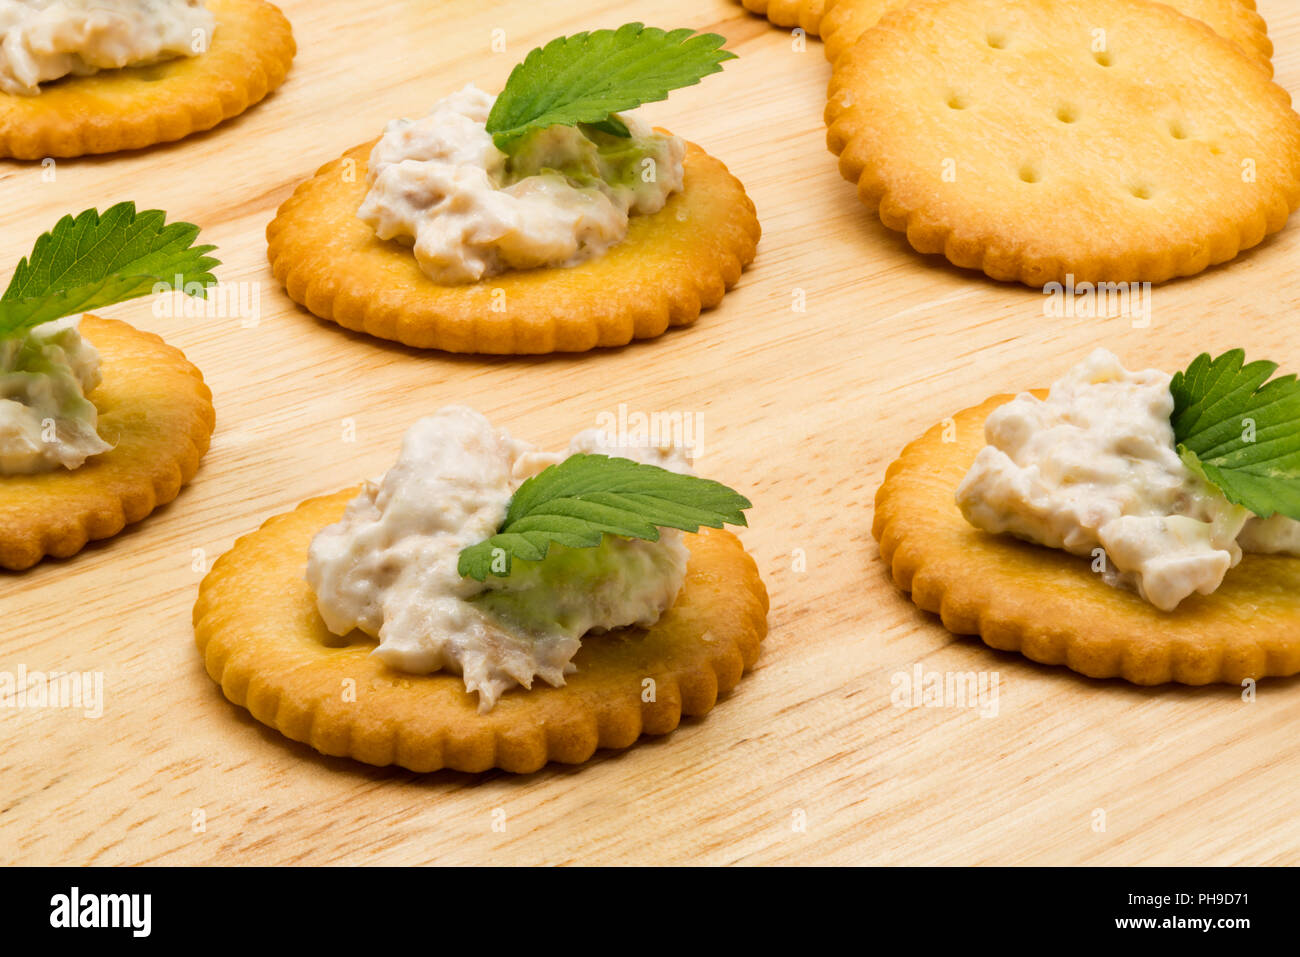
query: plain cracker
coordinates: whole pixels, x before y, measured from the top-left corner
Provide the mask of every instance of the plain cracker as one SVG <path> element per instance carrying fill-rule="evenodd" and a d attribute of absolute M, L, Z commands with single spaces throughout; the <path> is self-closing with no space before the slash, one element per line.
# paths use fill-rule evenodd
<path fill-rule="evenodd" d="M 1214 594 L 1188 597 L 1174 612 L 1162 612 L 1133 592 L 1107 585 L 1086 558 L 978 530 L 966 521 L 955 503 L 955 492 L 985 442 L 984 423 L 990 413 L 1014 397 L 1003 394 L 956 415 L 950 424 L 937 425 L 905 449 L 889 469 L 876 498 L 873 534 L 896 583 L 923 609 L 940 615 L 945 626 L 957 634 L 978 634 L 991 648 L 1019 652 L 1036 662 L 1066 666 L 1094 678 L 1121 677 L 1142 686 L 1174 682 L 1197 685 L 1300 673 L 1300 558 L 1247 554 Z"/>
<path fill-rule="evenodd" d="M 422 273 L 410 247 L 380 239 L 356 214 L 367 191 L 365 172 L 373 142 L 355 147 L 298 186 L 267 228 L 268 254 L 274 274 L 292 298 L 317 316 L 351 329 L 412 346 L 459 353 L 534 354 L 583 351 L 658 336 L 670 327 L 694 324 L 702 309 L 715 307 L 753 259 L 761 231 L 752 204 L 739 181 L 720 162 L 692 143 L 687 146 L 684 187 L 657 214 L 632 216 L 626 239 L 601 255 L 573 267 L 510 271 L 462 286 L 439 285 Z"/>
<path fill-rule="evenodd" d="M 1273 72 L 1273 45 L 1268 35 L 1266 22 L 1258 13 L 1253 0 L 1160 0 L 1185 15 L 1201 20 L 1256 59 L 1271 77 Z M 825 0 L 825 8 L 821 23 L 821 33 L 826 57 L 832 64 L 888 11 L 902 6 L 910 0 Z"/>
<path fill-rule="evenodd" d="M 831 0 L 738 0 L 748 11 L 764 17 L 777 26 L 803 29 L 808 35 L 819 36 L 824 8 Z"/>
<path fill-rule="evenodd" d="M 345 756 L 374 765 L 396 764 L 421 773 L 446 768 L 476 773 L 494 767 L 524 774 L 549 762 L 581 763 L 599 748 L 628 748 L 643 734 L 664 734 L 677 727 L 682 715 L 703 715 L 754 665 L 766 630 L 767 594 L 752 560 L 732 533 L 708 529 L 684 538 L 691 551 L 686 581 L 673 607 L 651 629 L 625 629 L 584 638 L 565 685 L 556 689 L 538 680 L 530 691 L 517 688 L 504 694 L 489 713 L 479 714 L 476 696 L 466 691 L 461 676 L 445 672 L 418 676 L 391 670 L 371 654 L 375 640 L 357 631 L 342 639 L 327 631 L 303 573 L 310 540 L 321 528 L 339 519 L 357 488 L 306 501 L 291 512 L 275 516 L 223 555 L 202 582 L 193 617 L 197 644 L 209 674 L 231 700 L 265 724 L 328 755 Z M 354 701 L 342 694 L 344 687 L 355 687 Z"/>
<path fill-rule="evenodd" d="M 44 86 L 37 96 L 0 94 L 0 156 L 29 160 L 50 157 L 70 157 L 134 149 L 177 140 L 210 128 L 247 110 L 283 83 L 296 50 L 290 25 L 278 8 L 261 0 L 208 0 L 218 23 L 207 51 L 197 56 L 177 58 L 151 65 L 102 71 L 86 76 L 70 76 Z"/>
<path fill-rule="evenodd" d="M 821 34 L 824 56 L 832 64 L 888 11 L 905 5 L 910 0 L 825 0 L 823 15 L 821 21 Z"/>
<path fill-rule="evenodd" d="M 82 334 L 101 354 L 102 383 L 88 395 L 98 410 L 98 434 L 113 447 L 72 470 L 62 469 L 31 475 L 0 475 L 0 568 L 20 570 L 33 566 L 45 556 L 67 557 L 82 549 L 88 541 L 110 537 L 175 498 L 182 487 L 192 479 L 209 444 L 215 421 L 210 392 L 200 373 L 179 351 L 154 334 L 138 330 L 126 323 L 85 314 L 80 324 Z"/>
<path fill-rule="evenodd" d="M 1300 202 L 1300 118 L 1291 110 L 1289 95 L 1234 46 L 1206 26 L 1160 5 L 1123 0 L 950 0 L 940 3 L 918 1 L 886 15 L 835 63 L 826 112 L 829 146 L 862 200 L 922 253 L 943 253 L 955 264 L 1038 287 L 1052 281 L 1160 281 L 1197 272 L 1228 260 L 1280 229 Z M 1097 29 L 1105 30 L 1105 51 L 1093 52 Z"/>

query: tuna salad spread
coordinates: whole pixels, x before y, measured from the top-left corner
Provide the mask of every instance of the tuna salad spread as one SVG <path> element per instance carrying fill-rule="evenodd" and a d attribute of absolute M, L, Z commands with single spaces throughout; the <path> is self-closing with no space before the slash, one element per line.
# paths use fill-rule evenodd
<path fill-rule="evenodd" d="M 693 474 L 677 447 L 620 447 L 597 429 L 578 434 L 564 455 L 546 453 L 495 428 L 478 411 L 453 405 L 416 422 L 406 433 L 397 463 L 378 481 L 367 483 L 340 521 L 321 530 L 310 545 L 306 575 L 326 627 L 339 636 L 357 629 L 379 639 L 374 654 L 395 670 L 423 675 L 441 670 L 462 674 L 466 691 L 478 693 L 479 711 L 489 711 L 503 692 L 517 685 L 529 689 L 537 676 L 553 686 L 563 685 L 584 633 L 634 626 L 651 627 L 674 602 L 684 580 L 688 554 L 680 531 L 664 527 L 656 542 L 605 535 L 597 548 L 569 548 L 553 544 L 543 561 L 515 561 L 508 575 L 477 581 L 458 572 L 460 550 L 490 537 L 501 526 L 514 492 L 526 479 L 578 453 L 623 457 L 684 474 Z"/>
<path fill-rule="evenodd" d="M 70 75 L 88 75 L 98 71 L 147 64 L 176 57 L 197 55 L 207 49 L 216 23 L 212 13 L 206 9 L 202 0 L 0 0 L 0 90 L 8 94 L 33 95 L 40 93 L 39 85 Z"/>
<path fill-rule="evenodd" d="M 1053 385 L 1046 400 L 1025 393 L 995 410 L 985 423 L 986 442 L 956 493 L 958 507 L 973 526 L 992 533 L 1004 533 L 1080 556 L 1096 557 L 1096 549 L 1104 550 L 1103 578 L 1112 585 L 1131 588 L 1160 610 L 1173 611 L 1188 595 L 1213 593 L 1245 552 L 1300 554 L 1300 523 L 1278 513 L 1265 520 L 1228 501 L 1221 492 L 1187 467 L 1177 451 L 1171 417 L 1175 407 L 1170 375 L 1157 370 L 1128 372 L 1114 354 L 1100 348 Z"/>
<path fill-rule="evenodd" d="M 27 474 L 63 468 L 76 469 L 89 457 L 111 448 L 96 433 L 98 411 L 86 395 L 100 383 L 100 356 L 96 349 L 82 338 L 78 330 L 80 315 L 38 325 L 24 333 L 0 339 L 0 475 Z"/>
<path fill-rule="evenodd" d="M 357 214 L 381 238 L 411 245 L 420 268 L 433 281 L 445 285 L 466 284 L 509 270 L 553 266 L 571 266 L 599 255 L 626 237 L 630 216 L 656 214 L 683 185 L 685 144 L 679 137 L 656 133 L 633 112 L 612 115 L 628 128 L 630 136 L 615 135 L 590 125 L 554 125 L 530 131 L 507 153 L 499 150 L 485 127 L 496 98 L 471 84 L 437 102 L 425 118 L 393 120 L 368 158 L 368 191 Z"/>

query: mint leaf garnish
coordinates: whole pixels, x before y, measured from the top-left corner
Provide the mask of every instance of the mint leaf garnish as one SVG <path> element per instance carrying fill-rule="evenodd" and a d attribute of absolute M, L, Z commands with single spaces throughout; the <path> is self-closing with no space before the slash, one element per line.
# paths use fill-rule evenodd
<path fill-rule="evenodd" d="M 623 458 L 578 453 L 528 479 L 516 490 L 499 531 L 486 540 L 466 548 L 459 554 L 458 574 L 484 582 L 489 575 L 508 576 L 512 560 L 541 561 L 552 543 L 572 548 L 597 547 L 606 534 L 656 542 L 661 526 L 695 533 L 700 526 L 720 528 L 725 524 L 746 525 L 743 511 L 752 504 L 738 493 L 717 482 L 675 472 Z"/>
<path fill-rule="evenodd" d="M 558 38 L 532 51 L 512 71 L 486 122 L 498 148 L 507 151 L 510 143 L 531 130 L 556 125 L 590 124 L 615 135 L 629 136 L 626 126 L 610 114 L 667 98 L 671 90 L 695 84 L 708 75 L 722 70 L 721 63 L 736 56 L 720 48 L 726 39 L 718 34 L 696 34 L 689 28 L 666 31 L 631 22 L 615 30 L 598 30 Z"/>
<path fill-rule="evenodd" d="M 149 294 L 162 282 L 172 288 L 177 282 L 184 291 L 216 282 L 210 271 L 219 262 L 206 254 L 216 249 L 213 245 L 193 246 L 200 228 L 184 221 L 164 225 L 165 213 L 157 209 L 137 213 L 133 202 L 122 202 L 101 213 L 94 209 L 63 217 L 52 230 L 39 237 L 30 255 L 21 260 L 0 302 L 0 339 L 50 321 Z"/>
<path fill-rule="evenodd" d="M 1176 403 L 1171 419 L 1178 451 L 1187 466 L 1219 489 L 1228 500 L 1266 519 L 1277 513 L 1300 521 L 1300 383 L 1293 374 L 1270 380 L 1278 365 L 1267 361 L 1244 362 L 1246 353 L 1238 348 L 1213 359 L 1202 353 L 1185 372 L 1175 374 L 1170 387 Z"/>

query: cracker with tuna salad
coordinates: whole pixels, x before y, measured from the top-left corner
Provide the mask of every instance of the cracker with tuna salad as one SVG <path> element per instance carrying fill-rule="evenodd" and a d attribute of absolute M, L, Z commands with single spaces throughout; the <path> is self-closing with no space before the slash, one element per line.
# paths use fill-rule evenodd
<path fill-rule="evenodd" d="M 88 542 L 111 537 L 176 498 L 182 488 L 193 478 L 210 441 L 215 422 L 211 394 L 200 373 L 181 352 L 153 334 L 136 329 L 127 323 L 86 314 L 80 321 L 80 333 L 101 355 L 103 380 L 90 395 L 98 412 L 97 432 L 109 448 L 74 469 L 57 469 L 31 474 L 0 474 L 0 568 L 23 571 L 46 557 L 66 558 L 81 550 Z"/>
<path fill-rule="evenodd" d="M 619 346 L 695 322 L 703 309 L 715 307 L 754 257 L 761 229 L 743 185 L 703 149 L 643 121 L 629 109 L 720 69 L 722 36 L 628 26 L 558 39 L 534 51 L 516 67 L 501 94 L 492 97 L 471 84 L 439 100 L 425 117 L 392 121 L 380 139 L 350 150 L 298 186 L 267 228 L 268 254 L 274 273 L 290 297 L 324 320 L 411 346 L 459 353 L 536 354 Z M 599 65 L 617 55 L 627 66 L 608 83 Z"/>
<path fill-rule="evenodd" d="M 167 223 L 162 210 L 139 211 L 127 201 L 102 212 L 92 209 L 60 219 L 18 264 L 0 300 L 0 568 L 23 571 L 47 556 L 62 558 L 80 551 L 89 541 L 111 537 L 174 498 L 195 474 L 215 426 L 211 395 L 198 369 L 157 335 L 87 312 L 166 290 L 201 296 L 215 283 L 213 245 L 195 245 L 200 228 L 184 221 Z"/>
<path fill-rule="evenodd" d="M 323 167 L 287 200 L 267 230 L 271 268 L 291 298 L 319 316 L 343 327 L 420 348 L 460 353 L 529 354 L 585 351 L 658 336 L 671 327 L 692 325 L 703 310 L 715 307 L 753 259 L 760 231 L 754 208 L 739 181 L 716 159 L 691 144 L 686 153 L 684 187 L 657 214 L 631 219 L 625 240 L 599 257 L 571 267 L 516 270 L 464 285 L 441 285 L 422 273 L 408 248 L 381 240 L 355 214 L 365 195 L 366 144 Z"/>
<path fill-rule="evenodd" d="M 921 0 L 887 14 L 835 63 L 826 112 L 829 148 L 840 157 L 840 170 L 887 227 L 905 233 L 911 246 L 998 279 L 1038 286 L 1071 276 L 1084 281 L 1164 281 L 1226 262 L 1281 229 L 1300 202 L 1300 123 L 1286 91 L 1271 81 L 1255 60 L 1205 25 L 1160 4 L 1122 0 Z"/>
<path fill-rule="evenodd" d="M 1230 683 L 1300 673 L 1300 476 L 1294 464 L 1300 444 L 1291 418 L 1300 406 L 1300 389 L 1289 376 L 1260 387 L 1277 366 L 1262 362 L 1243 365 L 1241 353 L 1199 357 L 1186 373 L 1126 372 L 1115 357 L 1099 350 L 1049 390 L 998 396 L 955 415 L 907 446 L 889 469 L 875 499 L 873 534 L 895 583 L 954 634 L 977 635 L 989 646 L 1096 678 L 1121 678 L 1138 685 Z M 1261 443 L 1238 442 L 1242 415 L 1259 421 Z"/>
<path fill-rule="evenodd" d="M 197 644 L 209 674 L 229 699 L 281 733 L 327 754 L 423 772 L 436 770 L 533 772 L 548 762 L 584 763 L 600 748 L 620 749 L 676 728 L 682 716 L 704 715 L 754 665 L 766 630 L 767 595 L 754 562 L 724 524 L 743 524 L 748 501 L 721 484 L 696 477 L 677 449 L 622 447 L 594 429 L 575 437 L 567 454 L 548 454 L 497 429 L 472 409 L 451 405 L 411 426 L 396 464 L 378 482 L 303 503 L 236 542 L 203 579 L 193 617 Z"/>
<path fill-rule="evenodd" d="M 255 105 L 283 83 L 296 50 L 290 25 L 278 8 L 262 0 L 206 0 L 211 16 L 162 50 L 147 49 L 158 57 L 151 62 L 112 68 L 89 50 L 81 50 L 79 72 L 37 86 L 29 76 L 27 92 L 0 92 L 0 155 L 23 160 L 70 157 L 136 149 L 176 140 L 213 127 Z M 147 20 L 152 8 L 127 12 L 147 19 L 122 21 L 146 40 L 159 34 L 162 27 Z M 202 7 L 192 4 L 179 8 L 191 16 L 201 15 Z M 126 14 L 113 10 L 96 12 L 100 17 L 122 17 Z M 92 30 L 78 35 L 97 37 Z"/>

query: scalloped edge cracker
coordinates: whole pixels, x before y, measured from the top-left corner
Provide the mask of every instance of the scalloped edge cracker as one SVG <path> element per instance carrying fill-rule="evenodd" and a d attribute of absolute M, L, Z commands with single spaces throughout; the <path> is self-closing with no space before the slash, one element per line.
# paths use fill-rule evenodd
<path fill-rule="evenodd" d="M 99 411 L 98 432 L 114 448 L 88 459 L 80 468 L 27 475 L 0 475 L 0 568 L 19 571 L 37 564 L 43 557 L 67 557 L 79 551 L 91 540 L 109 538 L 177 497 L 181 488 L 192 479 L 209 444 L 215 422 L 210 392 L 197 368 L 179 351 L 154 334 L 138 330 L 126 323 L 86 314 L 80 323 L 83 336 L 101 352 L 103 381 L 88 395 Z"/>
<path fill-rule="evenodd" d="M 530 354 L 584 351 L 662 335 L 669 327 L 694 324 L 703 309 L 715 307 L 753 259 L 761 232 L 753 205 L 741 184 L 722 163 L 688 142 L 684 186 L 657 214 L 631 217 L 627 238 L 601 255 L 573 267 L 511 271 L 462 286 L 440 286 L 422 273 L 410 248 L 378 237 L 355 213 L 366 193 L 367 160 L 374 141 L 355 147 L 299 185 L 267 227 L 268 255 L 274 274 L 291 298 L 317 316 L 349 329 L 416 347 L 457 353 Z"/>
<path fill-rule="evenodd" d="M 866 31 L 876 25 L 885 12 L 907 4 L 908 0 L 826 0 L 821 23 L 821 34 L 824 55 L 831 64 L 835 63 L 844 52 L 853 46 Z"/>
<path fill-rule="evenodd" d="M 238 540 L 203 579 L 193 614 L 196 642 L 209 674 L 228 698 L 265 724 L 328 755 L 349 757 L 373 765 L 397 764 L 417 772 L 451 769 L 477 773 L 494 767 L 527 774 L 550 762 L 582 763 L 599 748 L 627 749 L 643 734 L 663 735 L 677 727 L 682 715 L 705 715 L 756 661 L 766 630 L 767 594 L 752 558 L 730 532 L 707 529 L 685 538 L 691 552 L 685 585 L 672 608 L 651 629 L 625 629 L 584 638 L 565 686 L 556 689 L 540 681 L 530 690 L 512 689 L 486 714 L 478 714 L 476 696 L 465 691 L 461 676 L 445 672 L 417 676 L 391 670 L 370 654 L 376 642 L 359 631 L 341 639 L 326 630 L 303 574 L 309 543 L 316 532 L 340 517 L 357 488 L 306 501 Z M 645 679 L 654 680 L 654 700 L 644 701 Z M 354 701 L 340 693 L 345 686 L 355 688 Z"/>
<path fill-rule="evenodd" d="M 818 36 L 822 24 L 824 8 L 828 7 L 833 0 L 737 0 L 750 13 L 765 17 L 773 25 L 788 28 L 802 28 L 808 35 Z"/>
<path fill-rule="evenodd" d="M 1201 20 L 1255 59 L 1271 78 L 1274 69 L 1271 57 L 1274 51 L 1265 20 L 1257 11 L 1254 0 L 1159 0 L 1185 15 Z M 826 59 L 832 64 L 888 11 L 902 6 L 910 0 L 825 0 L 825 7 L 821 22 L 821 31 Z"/>
<path fill-rule="evenodd" d="M 903 232 L 913 248 L 998 279 L 1040 288 L 1050 282 L 1162 282 L 1226 262 L 1281 229 L 1300 202 L 1300 117 L 1290 108 L 1290 96 L 1233 43 L 1169 7 L 1140 0 L 920 0 L 888 13 L 834 63 L 825 116 L 830 150 L 839 156 L 840 171 L 889 229 Z"/>
<path fill-rule="evenodd" d="M 1018 652 L 1042 664 L 1061 665 L 1093 678 L 1122 678 L 1139 685 L 1230 683 L 1300 673 L 1300 558 L 1247 554 L 1214 594 L 1190 596 L 1173 612 L 1161 612 L 1133 592 L 1107 585 L 1086 558 L 981 531 L 968 524 L 955 503 L 955 491 L 984 443 L 984 422 L 993 410 L 1015 397 L 1003 394 L 955 415 L 950 426 L 938 425 L 907 446 L 889 469 L 876 497 L 873 533 L 894 580 L 925 611 L 937 613 L 950 632 L 979 635 L 991 648 Z"/>
<path fill-rule="evenodd" d="M 70 76 L 44 85 L 36 96 L 0 95 L 0 156 L 24 160 L 73 157 L 142 148 L 179 139 L 209 129 L 247 110 L 283 83 L 296 51 L 290 24 L 278 8 L 262 0 L 208 0 L 218 22 L 209 49 L 199 56 L 178 58 L 150 65 L 102 71 L 86 76 Z"/>

